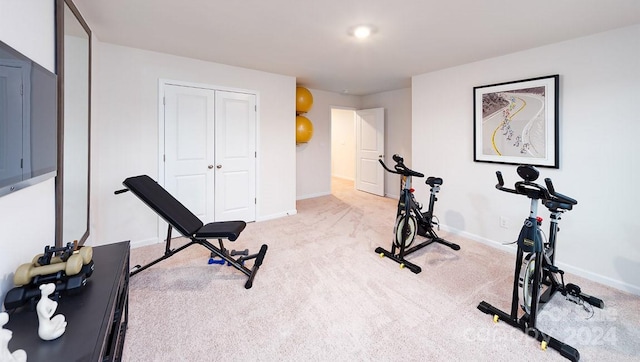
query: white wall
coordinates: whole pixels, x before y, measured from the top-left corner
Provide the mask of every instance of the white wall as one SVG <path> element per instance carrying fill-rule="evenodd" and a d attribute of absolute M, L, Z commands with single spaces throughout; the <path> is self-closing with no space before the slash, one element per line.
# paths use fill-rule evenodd
<path fill-rule="evenodd" d="M 0 0 L 0 40 L 22 53 L 50 71 L 55 72 L 55 31 L 54 0 L 26 0 L 22 1 L 8 0 Z"/>
<path fill-rule="evenodd" d="M 412 128 L 411 87 L 364 96 L 362 98 L 362 108 L 364 109 L 381 107 L 385 109 L 385 162 L 389 167 L 395 164 L 392 159 L 393 154 L 398 154 L 404 157 L 404 162 L 408 167 L 412 168 Z M 400 179 L 398 175 L 385 172 L 385 195 L 392 198 L 399 197 Z M 416 171 L 431 175 L 427 169 L 416 169 Z"/>
<path fill-rule="evenodd" d="M 3 302 L 6 293 L 13 285 L 13 274 L 19 265 L 31 261 L 34 255 L 43 251 L 45 246 L 55 244 L 55 187 L 54 178 L 0 198 L 0 229 L 2 233 L 0 240 L 0 277 L 0 297 Z M 30 0 L 26 1 L 0 0 L 0 40 L 14 48 L 49 70 L 54 72 L 55 54 L 54 1 Z"/>
<path fill-rule="evenodd" d="M 95 244 L 111 243 L 123 240 L 131 240 L 133 245 L 154 242 L 166 235 L 158 235 L 156 214 L 130 193 L 114 196 L 113 191 L 123 188 L 122 181 L 127 177 L 144 174 L 158 180 L 158 79 L 166 79 L 254 91 L 258 92 L 258 120 L 257 221 L 295 214 L 295 155 L 295 78 L 115 45 L 97 41 L 94 45 L 94 63 L 92 123 L 92 151 L 93 158 L 92 179 L 92 238 Z"/>
<path fill-rule="evenodd" d="M 566 270 L 640 295 L 640 247 L 637 239 L 640 232 L 638 205 L 640 200 L 637 184 L 640 180 L 640 147 L 637 139 L 640 132 L 640 25 L 617 30 L 413 77 L 413 159 L 416 170 L 424 169 L 445 178 L 435 211 L 447 228 L 492 245 L 515 240 L 521 223 L 528 214 L 528 198 L 496 191 L 495 171 L 501 169 L 509 185 L 518 180 L 514 166 L 473 162 L 473 87 L 560 73 L 560 166 L 559 170 L 540 168 L 541 179 L 551 177 L 557 191 L 577 199 L 579 205 L 563 216 L 556 261 Z M 498 226 L 499 215 L 507 217 L 511 227 L 506 230 Z M 426 201 L 428 193 L 417 191 L 421 201 Z M 541 216 L 548 220 L 548 214 L 541 212 Z"/>
<path fill-rule="evenodd" d="M 312 138 L 308 143 L 296 145 L 296 194 L 297 199 L 303 199 L 331 194 L 331 107 L 359 108 L 360 97 L 324 91 L 309 89 L 313 97 L 313 104 L 311 109 L 304 115 L 312 122 L 314 131 Z M 295 108 L 293 114 L 295 115 Z"/>

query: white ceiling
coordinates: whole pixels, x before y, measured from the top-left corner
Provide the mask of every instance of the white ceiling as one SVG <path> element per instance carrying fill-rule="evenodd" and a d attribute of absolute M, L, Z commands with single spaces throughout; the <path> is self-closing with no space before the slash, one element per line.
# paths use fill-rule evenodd
<path fill-rule="evenodd" d="M 73 0 L 100 41 L 297 77 L 297 83 L 315 89 L 361 95 L 402 88 L 410 86 L 411 76 L 631 25 L 640 24 L 640 0 L 341 0 Z M 348 34 L 350 28 L 360 24 L 372 24 L 378 31 L 366 41 L 357 40 Z"/>

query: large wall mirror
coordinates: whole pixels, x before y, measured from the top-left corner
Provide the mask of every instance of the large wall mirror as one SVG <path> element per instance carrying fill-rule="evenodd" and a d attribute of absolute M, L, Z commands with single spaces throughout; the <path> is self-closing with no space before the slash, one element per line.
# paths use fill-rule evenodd
<path fill-rule="evenodd" d="M 60 246 L 77 240 L 79 245 L 83 244 L 89 236 L 89 199 L 90 163 L 90 144 L 91 32 L 88 26 L 71 0 L 56 0 L 56 65 L 59 83 L 58 130 L 58 170 L 56 180 L 56 245 Z"/>

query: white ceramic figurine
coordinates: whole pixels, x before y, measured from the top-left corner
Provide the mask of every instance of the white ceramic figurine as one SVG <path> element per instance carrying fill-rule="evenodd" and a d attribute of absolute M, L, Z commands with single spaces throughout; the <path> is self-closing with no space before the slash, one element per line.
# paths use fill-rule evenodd
<path fill-rule="evenodd" d="M 65 319 L 64 315 L 60 314 L 53 316 L 57 308 L 58 304 L 56 301 L 50 299 L 49 297 L 55 290 L 55 284 L 50 283 L 48 284 L 44 284 L 39 287 L 41 291 L 41 298 L 36 307 L 39 323 L 38 334 L 41 339 L 46 340 L 53 340 L 61 336 L 65 331 L 67 323 Z"/>
<path fill-rule="evenodd" d="M 2 328 L 8 322 L 9 318 L 8 314 L 5 312 L 0 312 L 0 362 L 26 362 L 27 358 L 26 352 L 21 349 L 15 351 L 11 353 L 8 348 L 8 344 L 12 337 L 12 331 Z"/>

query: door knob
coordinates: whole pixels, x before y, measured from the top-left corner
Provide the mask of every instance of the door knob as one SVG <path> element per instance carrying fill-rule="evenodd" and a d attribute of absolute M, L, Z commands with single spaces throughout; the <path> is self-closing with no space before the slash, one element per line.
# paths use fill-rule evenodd
<path fill-rule="evenodd" d="M 217 169 L 221 169 L 222 167 L 222 165 L 217 165 L 216 167 Z"/>
<path fill-rule="evenodd" d="M 208 165 L 208 169 L 213 169 L 213 165 Z"/>

